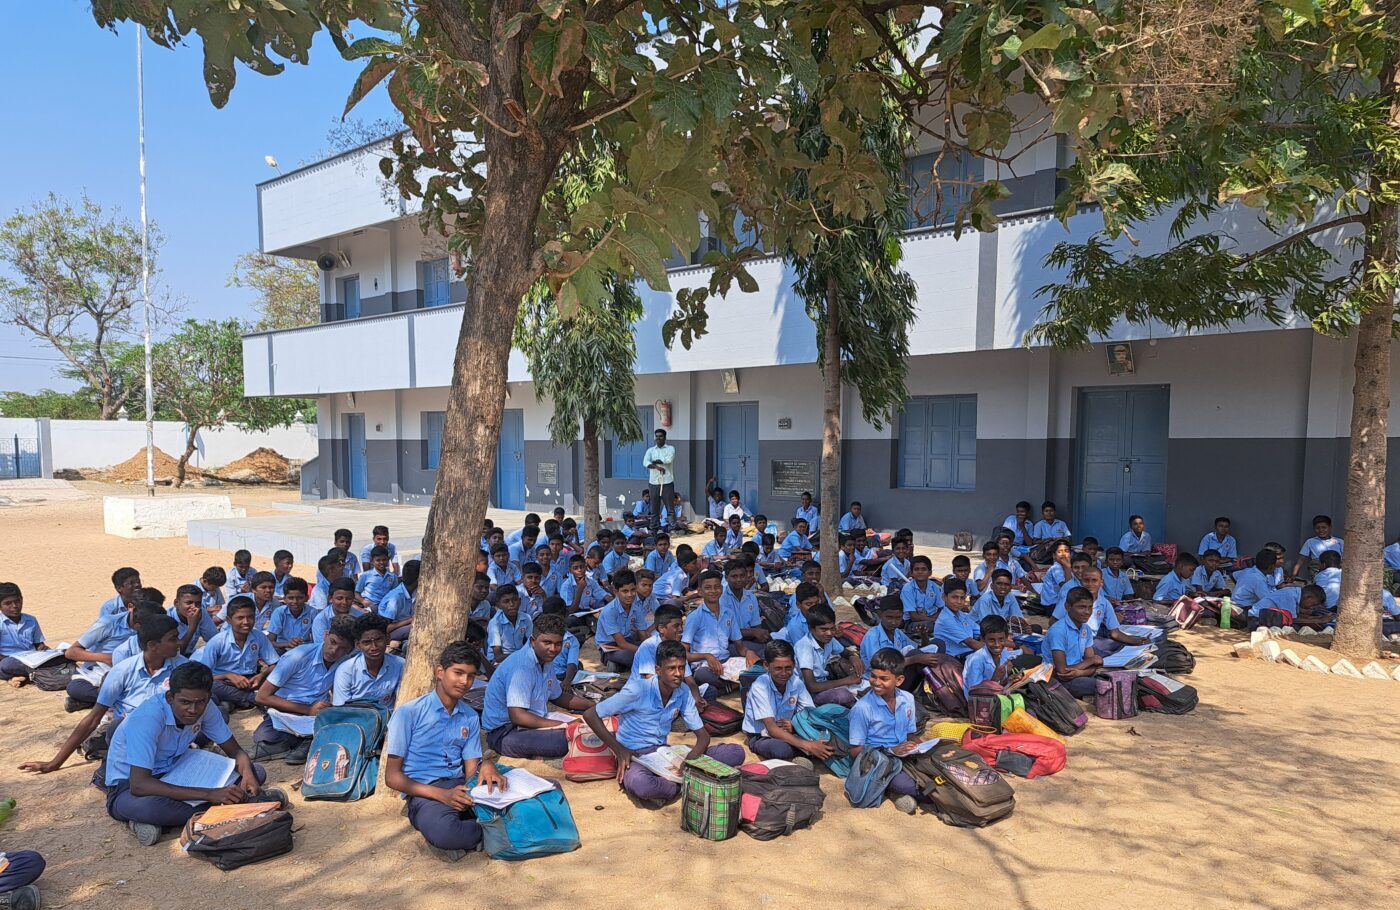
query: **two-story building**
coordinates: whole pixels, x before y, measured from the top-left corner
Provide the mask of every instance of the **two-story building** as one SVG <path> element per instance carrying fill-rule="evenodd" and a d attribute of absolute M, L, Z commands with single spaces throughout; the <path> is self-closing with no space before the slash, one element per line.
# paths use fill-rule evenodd
<path fill-rule="evenodd" d="M 1043 304 L 1035 290 L 1056 277 L 1042 263 L 1047 252 L 1064 238 L 1086 238 L 1102 225 L 1097 212 L 1077 214 L 1066 229 L 1050 213 L 1062 153 L 1050 141 L 1024 155 L 998 230 L 955 237 L 947 226 L 913 224 L 904 239 L 905 266 L 919 287 L 918 319 L 909 335 L 908 403 L 895 423 L 877 428 L 863 421 L 853 391 L 845 393 L 843 499 L 859 499 L 878 527 L 911 526 L 926 543 L 944 542 L 959 529 L 985 534 L 1023 500 L 1053 499 L 1076 534 L 1116 543 L 1131 513 L 1142 513 L 1154 538 L 1193 545 L 1221 513 L 1234 519 L 1241 546 L 1251 550 L 1271 538 L 1296 547 L 1317 511 L 1341 518 L 1349 428 L 1352 344 L 1318 336 L 1305 325 L 1244 325 L 1236 331 L 1183 336 L 1158 328 L 1126 326 L 1090 349 L 1069 352 L 1023 346 Z M 321 324 L 244 338 L 247 394 L 317 399 L 321 453 L 307 495 L 426 503 L 434 490 L 453 353 L 467 294 L 438 242 L 424 240 L 414 205 L 387 189 L 376 167 L 388 144 L 380 142 L 298 169 L 257 186 L 262 251 L 323 262 Z M 647 310 L 637 330 L 636 403 L 644 430 L 665 427 L 678 450 L 676 487 L 701 509 L 707 477 L 779 522 L 789 519 L 802 491 L 817 489 L 823 411 L 814 326 L 792 289 L 791 268 L 774 258 L 752 266 L 759 290 L 711 301 L 708 334 L 689 350 L 665 348 L 660 332 L 673 296 L 642 287 Z M 580 445 L 555 446 L 546 430 L 551 406 L 537 400 L 523 359 L 511 356 L 506 414 L 490 499 L 498 508 L 577 509 L 582 489 Z M 608 440 L 601 453 L 603 495 L 613 512 L 636 499 L 646 483 L 639 445 Z M 1267 232 L 1247 210 L 1222 224 L 1244 250 L 1266 243 Z M 693 255 L 668 262 L 672 287 L 702 286 L 708 277 Z M 1165 223 L 1136 233 L 1143 250 L 1166 242 Z M 943 161 L 965 174 L 985 165 Z M 928 158 L 915 158 L 910 173 L 928 172 Z"/>

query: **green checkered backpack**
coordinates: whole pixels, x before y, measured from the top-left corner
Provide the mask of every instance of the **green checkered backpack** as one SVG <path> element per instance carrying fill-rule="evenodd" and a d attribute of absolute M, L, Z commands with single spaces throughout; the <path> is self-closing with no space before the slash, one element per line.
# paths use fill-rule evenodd
<path fill-rule="evenodd" d="M 681 830 L 692 832 L 705 839 L 720 841 L 736 836 L 740 820 L 740 771 L 705 755 L 684 762 L 682 785 Z"/>

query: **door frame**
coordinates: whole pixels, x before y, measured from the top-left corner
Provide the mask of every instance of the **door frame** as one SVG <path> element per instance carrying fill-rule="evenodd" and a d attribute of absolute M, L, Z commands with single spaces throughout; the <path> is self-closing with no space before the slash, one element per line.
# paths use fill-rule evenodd
<path fill-rule="evenodd" d="M 1141 383 L 1139 384 L 1083 386 L 1074 387 L 1072 421 L 1074 432 L 1071 456 L 1073 464 L 1071 498 L 1074 507 L 1072 528 L 1081 528 L 1078 534 L 1081 539 L 1087 532 L 1082 529 L 1085 460 L 1083 456 L 1083 396 L 1087 393 L 1107 392 L 1160 391 L 1166 394 L 1169 414 L 1171 387 L 1170 383 Z M 1117 537 L 1110 543 L 1100 538 L 1101 548 L 1116 546 Z M 1164 507 L 1161 534 L 1165 535 L 1166 511 Z M 1167 429 L 1168 446 L 1170 442 L 1170 423 Z M 1123 517 L 1125 531 L 1127 513 Z M 1168 494 L 1164 488 L 1164 497 Z"/>
<path fill-rule="evenodd" d="M 524 410 L 520 408 L 504 408 L 502 419 L 502 431 L 498 441 L 497 462 L 492 485 L 492 503 L 496 508 L 507 509 L 516 509 L 503 504 L 504 474 L 502 468 L 503 446 L 506 440 L 505 432 L 507 416 L 513 412 L 520 416 L 520 452 L 518 460 L 520 480 L 518 490 L 521 511 L 525 508 L 526 492 L 524 456 Z"/>
<path fill-rule="evenodd" d="M 751 407 L 755 416 L 755 433 L 751 453 L 754 475 L 754 503 L 744 502 L 744 506 L 752 511 L 759 511 L 762 487 L 762 474 L 759 463 L 760 435 L 761 429 L 759 421 L 760 405 L 758 401 L 714 402 L 714 465 L 713 475 L 719 483 L 720 465 L 723 437 L 720 416 L 720 408 L 739 407 L 741 414 L 744 407 Z M 728 491 L 733 487 L 725 487 L 724 492 L 727 500 Z"/>

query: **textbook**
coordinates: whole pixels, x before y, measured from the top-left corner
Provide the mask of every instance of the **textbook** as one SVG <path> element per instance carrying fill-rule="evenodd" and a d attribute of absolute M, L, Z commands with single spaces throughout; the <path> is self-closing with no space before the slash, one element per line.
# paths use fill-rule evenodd
<path fill-rule="evenodd" d="M 22 663 L 31 670 L 36 669 L 53 659 L 62 656 L 71 644 L 67 642 L 60 642 L 56 648 L 45 650 L 32 650 L 16 653 L 10 657 Z"/>
<path fill-rule="evenodd" d="M 267 713 L 269 719 L 274 727 L 278 730 L 300 736 L 313 736 L 315 731 L 315 716 L 293 714 L 270 708 Z"/>
<path fill-rule="evenodd" d="M 746 657 L 741 656 L 729 657 L 724 663 L 723 661 L 723 668 L 722 677 L 726 680 L 737 683 L 748 666 Z"/>
<path fill-rule="evenodd" d="M 535 797 L 554 788 L 554 784 L 550 781 L 539 777 L 526 769 L 518 768 L 506 772 L 507 787 L 502 790 L 490 790 L 484 785 L 477 784 L 470 792 L 471 798 L 475 804 L 490 808 L 501 809 L 514 803 Z"/>
<path fill-rule="evenodd" d="M 650 753 L 634 755 L 632 759 L 657 776 L 674 783 L 681 783 L 683 763 L 690 750 L 686 746 L 676 745 L 664 745 Z"/>
<path fill-rule="evenodd" d="M 225 787 L 234 782 L 239 776 L 233 759 L 203 749 L 189 749 L 160 779 L 164 784 L 200 789 L 213 789 Z M 202 800 L 185 800 L 190 806 L 204 805 Z"/>
<path fill-rule="evenodd" d="M 610 671 L 586 671 L 580 670 L 575 676 L 574 681 L 575 685 L 590 682 L 597 682 L 621 678 L 621 674 Z"/>
<path fill-rule="evenodd" d="M 1103 667 L 1108 668 L 1126 668 L 1130 663 L 1151 650 L 1151 644 L 1145 645 L 1127 645 L 1103 659 Z"/>

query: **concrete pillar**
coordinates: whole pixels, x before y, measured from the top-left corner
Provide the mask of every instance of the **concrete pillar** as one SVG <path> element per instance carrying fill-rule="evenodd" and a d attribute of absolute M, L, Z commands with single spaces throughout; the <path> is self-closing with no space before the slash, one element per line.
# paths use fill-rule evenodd
<path fill-rule="evenodd" d="M 36 418 L 36 433 L 40 459 L 40 476 L 45 479 L 52 479 L 54 470 L 53 459 L 52 430 L 50 418 Z"/>

